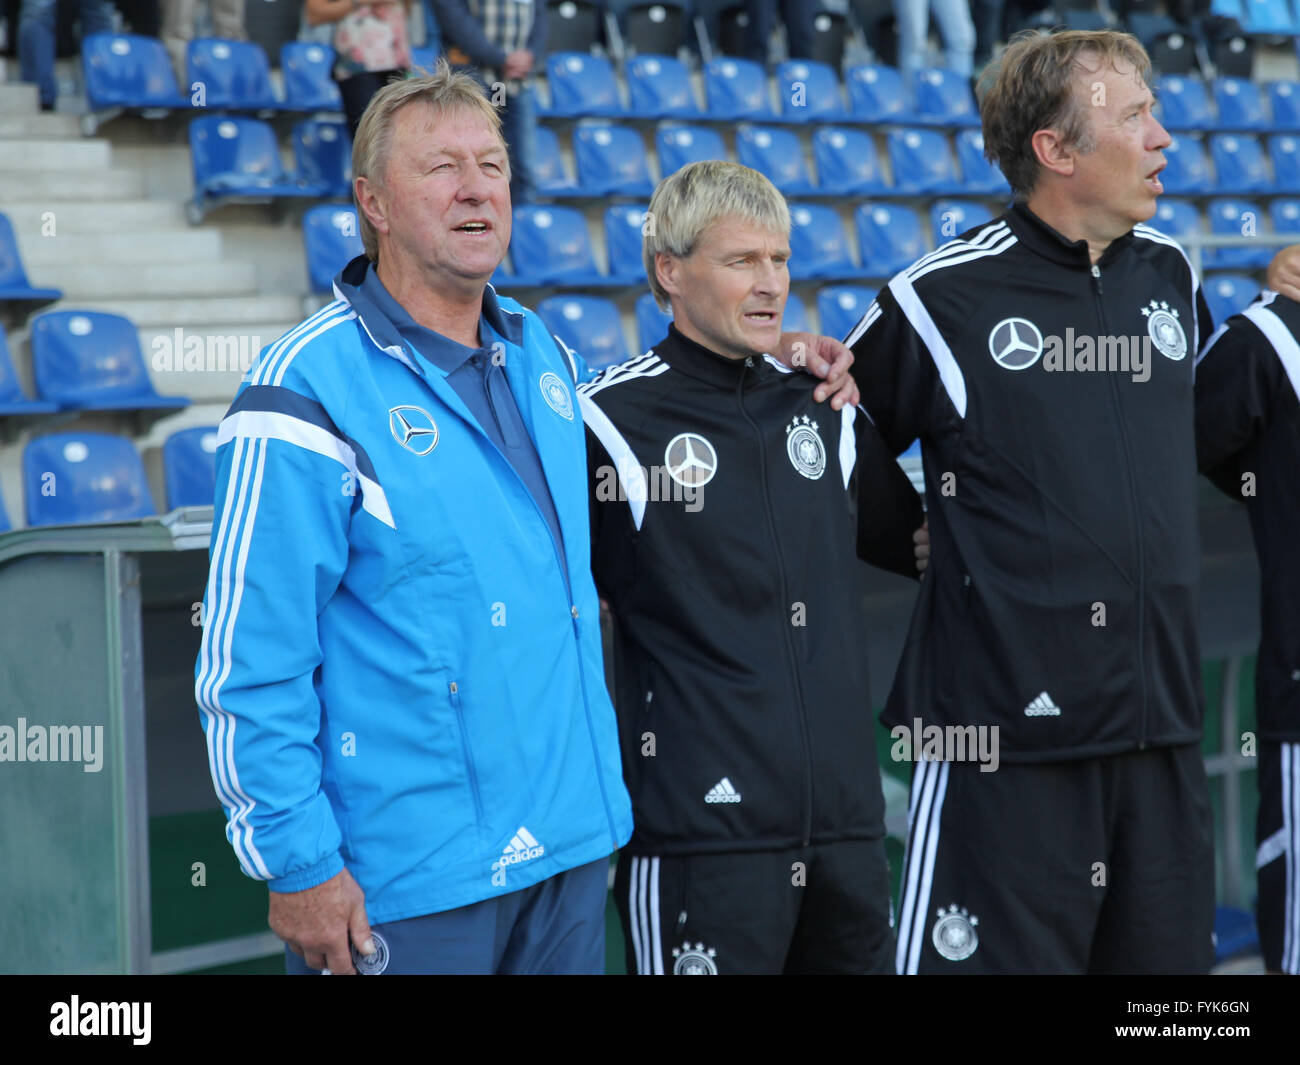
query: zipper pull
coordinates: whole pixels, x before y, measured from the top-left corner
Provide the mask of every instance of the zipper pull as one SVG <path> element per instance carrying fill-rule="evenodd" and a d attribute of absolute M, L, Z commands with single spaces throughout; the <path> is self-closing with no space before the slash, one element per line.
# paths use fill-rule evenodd
<path fill-rule="evenodd" d="M 1092 276 L 1095 280 L 1098 293 L 1102 293 L 1101 274 L 1100 267 L 1094 263 L 1091 267 L 1091 272 Z"/>
<path fill-rule="evenodd" d="M 684 908 L 679 914 L 677 925 L 677 929 L 679 934 L 686 924 L 687 920 L 687 912 Z"/>

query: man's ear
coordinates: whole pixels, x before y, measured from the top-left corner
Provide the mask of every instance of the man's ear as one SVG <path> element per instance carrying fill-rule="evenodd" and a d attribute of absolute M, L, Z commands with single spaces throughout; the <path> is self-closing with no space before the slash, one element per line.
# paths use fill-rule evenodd
<path fill-rule="evenodd" d="M 665 252 L 657 252 L 654 261 L 656 276 L 661 287 L 670 295 L 680 295 L 681 280 L 680 275 L 680 261 L 674 256 Z"/>
<path fill-rule="evenodd" d="M 1043 129 L 1034 133 L 1031 139 L 1031 145 L 1040 166 L 1047 170 L 1064 177 L 1073 175 L 1076 151 L 1066 145 L 1059 131 L 1051 129 Z"/>
<path fill-rule="evenodd" d="M 355 198 L 358 206 L 377 233 L 387 234 L 389 230 L 386 218 L 386 211 L 382 196 L 382 191 L 378 184 L 363 176 L 359 176 L 354 181 Z"/>

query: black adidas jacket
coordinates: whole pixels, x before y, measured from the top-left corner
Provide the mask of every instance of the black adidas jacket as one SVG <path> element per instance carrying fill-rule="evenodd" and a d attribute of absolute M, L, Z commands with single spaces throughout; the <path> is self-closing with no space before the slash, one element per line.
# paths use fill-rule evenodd
<path fill-rule="evenodd" d="M 1231 319 L 1211 340 L 1197 366 L 1195 387 L 1197 456 L 1202 469 L 1225 493 L 1247 505 L 1261 571 L 1261 638 L 1256 675 L 1258 730 L 1261 738 L 1278 742 L 1300 742 L 1300 342 L 1300 304 L 1267 290 L 1247 310 Z"/>
<path fill-rule="evenodd" d="M 1198 740 L 1203 708 L 1196 621 L 1200 562 L 1193 432 L 1193 365 L 1212 323 L 1194 271 L 1176 242 L 1141 224 L 1111 245 L 1094 268 L 1084 242 L 1070 242 L 1021 206 L 949 243 L 893 278 L 849 337 L 864 405 L 895 454 L 921 437 L 932 555 L 884 717 L 888 724 L 998 725 L 1002 760 L 1053 761 Z"/>
<path fill-rule="evenodd" d="M 920 499 L 864 414 L 812 402 L 815 381 L 764 358 L 733 360 L 718 356 L 670 329 L 669 337 L 644 356 L 607 370 L 579 389 L 592 471 L 592 573 L 616 620 L 616 695 L 625 779 L 634 804 L 633 853 L 675 854 L 770 849 L 883 835 L 883 807 L 867 679 L 862 589 L 856 566 L 854 497 L 861 500 L 862 543 L 877 561 L 915 577 L 911 533 L 922 521 Z"/>

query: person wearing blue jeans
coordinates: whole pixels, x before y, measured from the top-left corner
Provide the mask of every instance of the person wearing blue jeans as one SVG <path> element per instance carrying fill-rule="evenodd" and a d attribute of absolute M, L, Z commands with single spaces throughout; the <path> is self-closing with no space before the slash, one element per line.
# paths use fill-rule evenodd
<path fill-rule="evenodd" d="M 914 75 L 924 64 L 930 15 L 934 16 L 943 39 L 946 68 L 968 79 L 972 75 L 975 32 L 968 0 L 894 0 L 898 37 L 898 63 L 905 81 L 910 87 Z"/>
<path fill-rule="evenodd" d="M 20 11 L 18 34 L 18 47 L 21 81 L 38 85 L 41 110 L 54 110 L 57 93 L 55 72 L 57 0 L 23 0 Z M 114 30 L 113 7 L 105 0 L 78 0 L 80 13 L 80 34 L 82 38 L 98 33 L 109 33 Z"/>

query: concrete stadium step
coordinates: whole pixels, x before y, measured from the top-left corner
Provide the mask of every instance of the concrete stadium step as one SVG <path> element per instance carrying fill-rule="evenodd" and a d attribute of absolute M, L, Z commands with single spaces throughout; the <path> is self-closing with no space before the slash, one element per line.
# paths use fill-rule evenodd
<path fill-rule="evenodd" d="M 0 140 L 64 140 L 81 136 L 80 121 L 76 115 L 50 113 L 40 113 L 29 115 L 5 113 L 0 109 Z"/>
<path fill-rule="evenodd" d="M 196 403 L 229 403 L 240 385 L 244 373 L 253 366 L 262 349 L 295 325 L 297 321 L 215 325 L 199 329 L 185 329 L 179 338 L 173 329 L 142 329 L 138 331 L 142 352 L 155 388 L 166 396 L 186 396 Z"/>
<path fill-rule="evenodd" d="M 103 311 L 124 316 L 141 329 L 169 330 L 179 326 L 188 331 L 221 333 L 219 326 L 232 330 L 247 331 L 250 324 L 284 321 L 295 322 L 303 317 L 301 297 L 294 295 L 258 296 L 233 298 L 123 299 L 88 299 L 75 302 L 64 300 L 50 309 L 74 309 Z M 273 337 L 263 335 L 263 342 L 268 344 Z"/>
<path fill-rule="evenodd" d="M 99 139 L 29 140 L 0 140 L 0 160 L 4 160 L 5 170 L 17 171 L 44 170 L 50 169 L 99 171 L 111 167 L 111 147 L 108 141 Z"/>
<path fill-rule="evenodd" d="M 98 201 L 137 200 L 143 197 L 145 190 L 145 173 L 135 169 L 104 168 L 91 174 L 52 167 L 47 169 L 23 170 L 11 166 L 12 159 L 0 155 L 0 204 L 28 200 L 37 191 L 48 201 Z"/>
<path fill-rule="evenodd" d="M 61 287 L 68 301 L 87 299 L 131 299 L 146 293 L 153 297 L 199 297 L 257 295 L 256 269 L 252 263 L 217 261 L 204 263 L 143 265 L 120 271 L 106 270 L 102 264 L 67 266 L 43 274 L 41 283 Z"/>
<path fill-rule="evenodd" d="M 43 268 L 45 272 L 62 267 L 95 264 L 107 271 L 142 265 L 191 264 L 222 259 L 221 233 L 214 229 L 191 229 L 168 231 L 147 230 L 131 233 L 66 234 L 53 237 L 25 234 L 18 236 L 19 250 L 28 269 Z"/>
<path fill-rule="evenodd" d="M 35 84 L 16 83 L 0 84 L 0 114 L 10 115 L 39 114 L 39 97 Z"/>
<path fill-rule="evenodd" d="M 184 206 L 180 203 L 158 200 L 125 200 L 112 202 L 111 206 L 95 202 L 66 202 L 53 205 L 48 199 L 39 201 L 6 201 L 1 208 L 8 216 L 20 239 L 25 236 L 45 236 L 47 215 L 51 214 L 55 235 L 99 233 L 150 232 L 160 229 L 190 229 L 186 224 Z"/>

